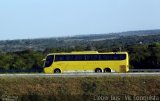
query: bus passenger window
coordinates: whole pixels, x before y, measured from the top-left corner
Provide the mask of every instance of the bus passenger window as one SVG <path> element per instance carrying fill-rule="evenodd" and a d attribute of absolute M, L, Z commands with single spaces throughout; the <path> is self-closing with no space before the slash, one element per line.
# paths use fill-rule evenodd
<path fill-rule="evenodd" d="M 125 60 L 126 58 L 126 54 L 121 54 L 120 56 L 120 60 Z"/>
<path fill-rule="evenodd" d="M 119 60 L 119 55 L 115 54 L 113 55 L 112 56 L 112 60 Z"/>
<path fill-rule="evenodd" d="M 78 61 L 84 61 L 85 59 L 85 55 L 75 55 L 75 60 Z"/>
<path fill-rule="evenodd" d="M 110 60 L 111 56 L 107 54 L 100 54 L 99 56 L 100 60 Z"/>
<path fill-rule="evenodd" d="M 66 61 L 66 56 L 64 55 L 56 55 L 55 57 L 55 61 Z"/>
<path fill-rule="evenodd" d="M 99 60 L 99 55 L 95 54 L 90 54 L 92 55 L 86 55 L 86 60 Z"/>

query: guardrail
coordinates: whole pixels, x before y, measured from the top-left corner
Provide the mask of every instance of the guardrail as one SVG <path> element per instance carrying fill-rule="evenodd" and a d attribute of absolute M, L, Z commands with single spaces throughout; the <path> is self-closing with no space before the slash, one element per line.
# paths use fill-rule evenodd
<path fill-rule="evenodd" d="M 0 73 L 42 73 L 43 71 L 43 69 L 36 69 L 22 70 L 1 70 L 0 68 Z M 160 72 L 160 69 L 129 69 L 129 72 Z"/>
<path fill-rule="evenodd" d="M 0 68 L 0 73 L 42 73 L 43 71 L 43 69 L 36 69 L 22 70 L 1 70 Z"/>
<path fill-rule="evenodd" d="M 129 72 L 160 72 L 160 69 L 129 69 Z"/>

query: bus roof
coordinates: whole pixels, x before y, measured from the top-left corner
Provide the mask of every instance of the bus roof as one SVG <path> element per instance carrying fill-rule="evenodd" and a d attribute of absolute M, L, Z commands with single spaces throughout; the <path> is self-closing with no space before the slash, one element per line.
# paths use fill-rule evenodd
<path fill-rule="evenodd" d="M 128 54 L 128 52 L 105 52 L 91 51 L 79 51 L 75 52 L 67 52 L 69 53 L 65 52 L 57 53 L 51 53 L 47 55 L 63 55 L 76 54 Z"/>

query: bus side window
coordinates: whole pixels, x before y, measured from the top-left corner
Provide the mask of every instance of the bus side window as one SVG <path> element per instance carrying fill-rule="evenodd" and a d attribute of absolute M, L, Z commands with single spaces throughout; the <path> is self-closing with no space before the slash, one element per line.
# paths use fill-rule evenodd
<path fill-rule="evenodd" d="M 55 61 L 65 61 L 66 59 L 65 55 L 56 55 L 55 57 Z"/>
<path fill-rule="evenodd" d="M 99 57 L 100 60 L 110 60 L 111 56 L 108 54 L 100 54 Z"/>
<path fill-rule="evenodd" d="M 112 55 L 112 60 L 120 60 L 120 57 L 119 56 L 121 55 L 115 54 Z"/>
<path fill-rule="evenodd" d="M 69 55 L 65 55 L 65 60 L 63 61 L 67 61 L 71 60 L 71 56 Z"/>
<path fill-rule="evenodd" d="M 91 55 L 85 55 L 86 61 L 88 60 L 92 60 L 92 59 Z"/>
<path fill-rule="evenodd" d="M 75 55 L 75 60 L 78 61 L 84 61 L 85 59 L 85 55 Z"/>
<path fill-rule="evenodd" d="M 99 55 L 95 54 L 89 54 L 91 55 L 86 55 L 86 60 L 99 60 Z"/>
<path fill-rule="evenodd" d="M 84 55 L 57 55 L 55 61 L 81 61 L 85 60 L 85 59 Z"/>
<path fill-rule="evenodd" d="M 122 60 L 126 59 L 126 54 L 114 54 L 113 56 L 112 54 L 112 59 L 115 60 Z"/>
<path fill-rule="evenodd" d="M 75 55 L 66 55 L 66 61 L 75 61 Z"/>
<path fill-rule="evenodd" d="M 125 60 L 126 58 L 126 54 L 121 54 L 120 56 L 120 60 Z"/>

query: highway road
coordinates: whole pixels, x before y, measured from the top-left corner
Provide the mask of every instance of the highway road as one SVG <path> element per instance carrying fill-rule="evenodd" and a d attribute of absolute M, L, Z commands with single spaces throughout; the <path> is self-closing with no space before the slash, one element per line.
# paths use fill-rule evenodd
<path fill-rule="evenodd" d="M 123 76 L 121 77 L 130 76 L 160 76 L 160 72 L 147 72 L 149 73 L 141 72 L 138 72 L 134 73 L 73 73 L 59 74 L 45 74 L 41 73 L 29 74 L 31 73 L 27 74 L 28 73 L 20 74 L 21 73 L 15 74 L 0 74 L 0 77 L 103 77 L 107 76 L 105 77 L 110 76 Z"/>

